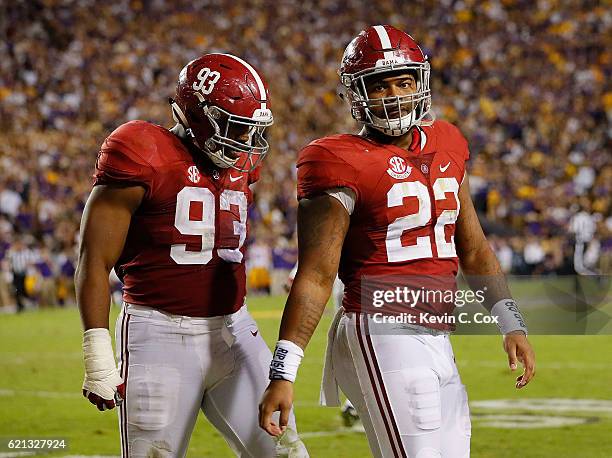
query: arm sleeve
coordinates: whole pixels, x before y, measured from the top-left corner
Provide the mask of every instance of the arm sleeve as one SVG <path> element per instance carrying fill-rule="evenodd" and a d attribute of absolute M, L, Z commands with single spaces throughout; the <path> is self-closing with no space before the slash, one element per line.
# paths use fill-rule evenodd
<path fill-rule="evenodd" d="M 352 189 L 344 187 L 346 188 L 340 188 L 330 189 L 325 192 L 329 195 L 337 199 L 344 207 L 347 211 L 349 215 L 352 215 L 355 207 L 356 199 L 355 193 Z"/>
<path fill-rule="evenodd" d="M 313 197 L 322 194 L 331 189 L 340 188 L 348 188 L 352 190 L 355 196 L 355 200 L 359 200 L 358 177 L 358 171 L 350 164 L 325 148 L 315 145 L 309 145 L 300 152 L 297 164 L 298 169 L 297 176 L 297 195 L 298 199 Z"/>
<path fill-rule="evenodd" d="M 111 135 L 105 141 L 100 150 L 96 163 L 96 170 L 94 176 L 94 186 L 112 184 L 124 186 L 129 186 L 138 185 L 143 187 L 149 192 L 152 186 L 154 174 L 150 164 L 134 151 L 127 142 L 115 138 Z"/>
<path fill-rule="evenodd" d="M 298 266 L 297 262 L 290 272 L 288 278 L 288 279 L 292 283 L 295 278 L 297 272 Z"/>

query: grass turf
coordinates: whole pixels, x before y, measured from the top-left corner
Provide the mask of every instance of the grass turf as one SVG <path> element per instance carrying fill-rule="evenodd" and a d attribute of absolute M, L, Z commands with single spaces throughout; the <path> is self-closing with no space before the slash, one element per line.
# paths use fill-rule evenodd
<path fill-rule="evenodd" d="M 65 437 L 70 449 L 50 455 L 120 455 L 116 411 L 100 413 L 80 395 L 82 379 L 81 330 L 77 309 L 43 309 L 18 315 L 0 315 L 0 437 L 4 439 L 22 437 Z M 534 336 L 530 338 L 537 353 L 538 373 L 536 378 L 524 391 L 514 389 L 515 374 L 510 374 L 499 336 L 454 336 L 453 341 L 457 362 L 471 402 L 498 399 L 551 398 L 612 400 L 612 336 Z M 612 411 L 553 412 L 545 408 L 537 412 L 517 406 L 495 413 L 526 415 L 537 419 L 539 415 L 572 416 L 586 418 L 587 422 L 579 425 L 542 428 L 512 428 L 486 427 L 484 415 L 492 411 L 473 406 L 472 457 L 612 457 Z M 331 319 L 331 311 L 324 317 L 306 353 L 296 385 L 296 413 L 300 431 L 312 457 L 370 457 L 364 433 L 343 431 L 338 409 L 317 407 L 327 327 Z M 223 439 L 200 414 L 189 448 L 188 457 L 233 457 Z M 266 341 L 271 345 L 275 342 L 284 298 L 252 297 L 248 304 Z"/>

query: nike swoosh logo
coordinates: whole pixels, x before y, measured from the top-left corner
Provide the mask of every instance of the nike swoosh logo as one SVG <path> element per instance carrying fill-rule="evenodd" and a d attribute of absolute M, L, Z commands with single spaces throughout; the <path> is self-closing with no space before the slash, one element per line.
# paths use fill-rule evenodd
<path fill-rule="evenodd" d="M 450 166 L 450 162 L 449 162 L 443 167 L 441 164 L 439 167 L 441 172 L 445 172 L 448 168 Z"/>
<path fill-rule="evenodd" d="M 243 178 L 243 175 L 238 175 L 240 176 L 235 177 L 231 175 L 230 174 L 230 178 L 229 176 L 231 182 L 235 182 Z"/>
<path fill-rule="evenodd" d="M 254 337 L 257 336 L 258 332 L 258 330 L 254 331 L 250 331 L 251 333 Z"/>

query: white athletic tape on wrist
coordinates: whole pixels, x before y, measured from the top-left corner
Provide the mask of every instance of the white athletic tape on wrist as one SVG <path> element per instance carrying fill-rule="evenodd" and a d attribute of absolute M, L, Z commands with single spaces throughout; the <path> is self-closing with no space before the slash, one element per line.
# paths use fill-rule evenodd
<path fill-rule="evenodd" d="M 279 340 L 277 343 L 270 366 L 269 376 L 270 380 L 286 380 L 292 382 L 294 382 L 296 378 L 298 369 L 304 354 L 302 349 L 293 342 L 286 340 Z"/>
<path fill-rule="evenodd" d="M 502 299 L 493 306 L 490 313 L 492 317 L 497 317 L 497 325 L 503 335 L 505 335 L 513 331 L 523 331 L 527 336 L 527 327 L 524 318 L 523 318 L 516 302 L 512 299 Z"/>
<path fill-rule="evenodd" d="M 95 328 L 85 331 L 83 338 L 83 351 L 85 367 L 85 376 L 83 385 L 83 389 L 97 395 L 106 400 L 113 400 L 117 386 L 122 384 L 123 381 L 117 370 L 113 352 L 110 334 L 107 328 Z"/>

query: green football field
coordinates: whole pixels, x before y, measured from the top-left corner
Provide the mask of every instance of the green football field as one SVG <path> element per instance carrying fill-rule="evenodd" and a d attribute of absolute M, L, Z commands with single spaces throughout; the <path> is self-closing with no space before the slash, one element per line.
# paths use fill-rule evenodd
<path fill-rule="evenodd" d="M 472 417 L 472 457 L 612 457 L 612 336 L 534 336 L 530 338 L 536 350 L 538 373 L 532 383 L 520 392 L 514 388 L 515 375 L 509 372 L 499 336 L 454 336 L 453 341 L 458 365 L 469 394 Z M 81 396 L 82 371 L 80 322 L 77 309 L 45 309 L 20 315 L 0 315 L 0 438 L 44 437 L 67 438 L 69 449 L 48 456 L 119 456 L 119 444 L 116 411 L 99 412 Z M 364 433 L 343 427 L 338 409 L 321 407 L 317 405 L 326 334 L 332 312 L 328 310 L 305 355 L 296 384 L 296 412 L 299 429 L 312 457 L 370 457 Z M 188 457 L 228 457 L 233 456 L 223 440 L 201 416 L 193 434 Z M 284 298 L 252 297 L 248 306 L 258 322 L 262 334 L 270 345 L 275 341 Z M 12 454 L 3 448 L 0 457 L 25 456 Z"/>

